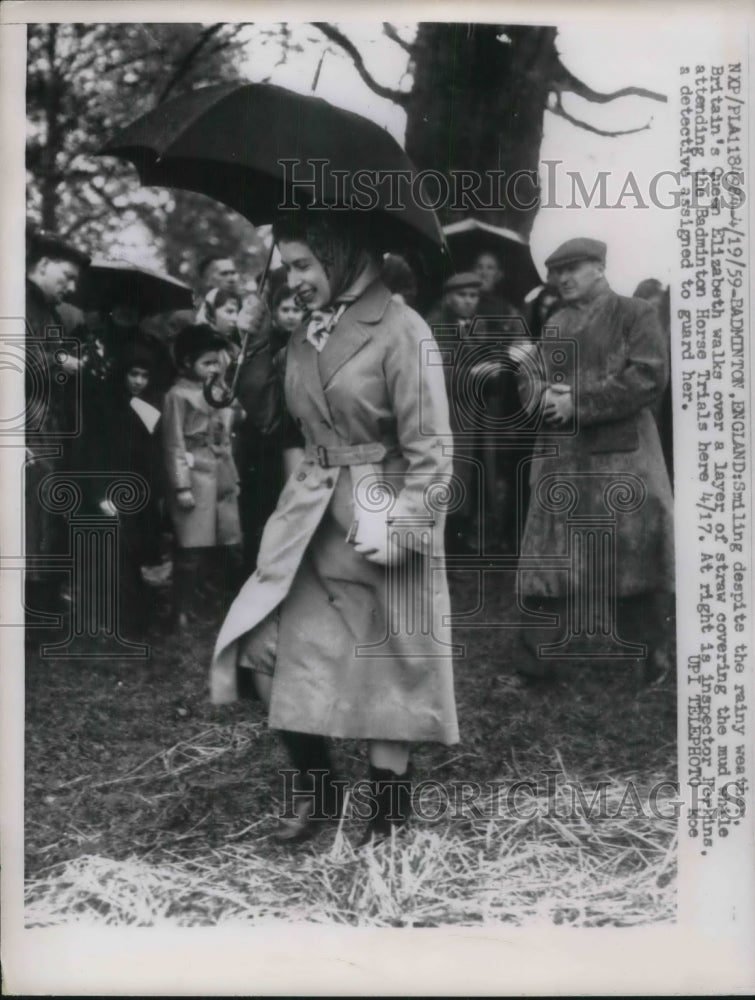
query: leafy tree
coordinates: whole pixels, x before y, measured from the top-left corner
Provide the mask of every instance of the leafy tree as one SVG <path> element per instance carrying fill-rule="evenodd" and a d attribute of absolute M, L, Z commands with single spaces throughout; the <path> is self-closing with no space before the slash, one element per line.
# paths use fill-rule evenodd
<path fill-rule="evenodd" d="M 28 33 L 27 110 L 27 184 L 30 218 L 45 228 L 73 238 L 97 251 L 106 250 L 136 226 L 154 246 L 156 256 L 174 273 L 189 272 L 196 259 L 214 246 L 228 247 L 232 252 L 255 240 L 253 226 L 217 202 L 189 192 L 140 188 L 130 165 L 94 156 L 110 135 L 159 102 L 195 86 L 239 77 L 239 55 L 244 51 L 248 26 L 241 24 L 112 24 L 32 24 Z"/>

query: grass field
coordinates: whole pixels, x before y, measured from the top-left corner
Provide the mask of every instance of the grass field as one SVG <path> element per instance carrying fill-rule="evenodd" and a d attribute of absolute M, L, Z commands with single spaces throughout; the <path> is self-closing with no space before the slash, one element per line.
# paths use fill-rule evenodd
<path fill-rule="evenodd" d="M 675 823 L 671 807 L 652 816 L 643 805 L 652 786 L 676 776 L 676 696 L 673 676 L 657 687 L 637 688 L 630 665 L 575 663 L 566 668 L 557 684 L 545 690 L 527 689 L 514 675 L 512 629 L 470 628 L 454 631 L 467 652 L 457 663 L 456 684 L 462 742 L 453 748 L 423 745 L 414 754 L 415 781 L 532 782 L 522 815 L 498 815 L 492 790 L 477 812 L 417 822 L 389 842 L 355 850 L 361 824 L 349 818 L 308 845 L 284 849 L 269 839 L 280 808 L 282 753 L 256 702 L 213 708 L 207 698 L 207 666 L 218 622 L 209 621 L 179 640 L 155 633 L 150 661 L 41 660 L 28 643 L 26 675 L 26 862 L 28 926 L 46 926 L 74 922 L 176 926 L 292 920 L 360 926 L 527 925 L 544 921 L 575 926 L 625 926 L 674 920 Z M 364 745 L 344 740 L 334 747 L 342 777 L 355 781 L 366 776 Z M 487 594 L 486 615 L 499 621 L 512 613 L 511 581 L 502 575 Z M 571 807 L 577 783 L 588 801 L 601 781 L 606 802 L 599 817 Z M 460 574 L 451 578 L 454 610 L 473 606 L 476 597 L 471 580 Z"/>

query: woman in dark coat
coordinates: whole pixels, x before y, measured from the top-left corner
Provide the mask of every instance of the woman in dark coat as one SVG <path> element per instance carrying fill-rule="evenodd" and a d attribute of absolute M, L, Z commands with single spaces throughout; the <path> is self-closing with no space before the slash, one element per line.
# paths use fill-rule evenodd
<path fill-rule="evenodd" d="M 298 803 L 296 818 L 281 827 L 281 840 L 301 840 L 317 831 L 316 817 L 337 815 L 338 805 L 325 736 L 368 739 L 373 816 L 365 840 L 407 820 L 411 788 L 408 771 L 409 742 L 426 739 L 453 745 L 458 739 L 448 618 L 450 609 L 443 553 L 444 515 L 440 505 L 451 475 L 450 431 L 442 367 L 423 360 L 434 344 L 428 327 L 414 311 L 395 299 L 379 278 L 379 254 L 364 243 L 365 227 L 324 212 L 298 212 L 276 223 L 274 234 L 292 287 L 310 318 L 291 337 L 286 351 L 285 402 L 306 443 L 264 531 L 256 570 L 232 605 L 216 644 L 211 677 L 212 699 L 220 704 L 238 697 L 238 666 L 252 668 L 258 690 L 269 706 L 269 724 L 281 731 L 302 789 L 315 794 Z M 311 771 L 322 769 L 330 779 L 315 784 Z"/>
<path fill-rule="evenodd" d="M 106 382 L 109 405 L 102 413 L 97 434 L 96 466 L 109 473 L 115 478 L 119 472 L 140 475 L 146 490 L 146 499 L 140 509 L 129 515 L 120 515 L 119 528 L 120 559 L 119 574 L 122 613 L 125 617 L 126 632 L 142 632 L 150 609 L 140 567 L 160 562 L 163 484 L 160 430 L 160 410 L 151 402 L 160 365 L 159 346 L 136 335 L 119 347 Z M 100 496 L 99 509 L 110 513 L 106 496 Z M 93 445 L 95 432 L 92 427 L 90 440 Z M 102 476 L 95 480 L 101 487 Z"/>

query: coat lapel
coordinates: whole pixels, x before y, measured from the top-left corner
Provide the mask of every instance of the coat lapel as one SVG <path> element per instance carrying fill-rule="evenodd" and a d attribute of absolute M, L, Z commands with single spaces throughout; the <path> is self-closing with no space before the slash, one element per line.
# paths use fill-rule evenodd
<path fill-rule="evenodd" d="M 352 358 L 370 339 L 370 332 L 357 321 L 348 318 L 348 310 L 329 338 L 318 359 L 319 363 L 319 370 L 322 386 L 326 387 L 338 370 Z"/>
<path fill-rule="evenodd" d="M 390 292 L 378 279 L 365 290 L 364 294 L 346 311 L 329 338 L 319 357 L 319 369 L 322 386 L 325 388 L 340 369 L 369 342 L 372 336 L 370 327 L 382 319 L 390 299 Z"/>
<path fill-rule="evenodd" d="M 311 343 L 306 340 L 306 326 L 293 335 L 291 347 L 294 353 L 296 372 L 295 378 L 310 398 L 323 418 L 330 422 L 331 416 L 322 385 L 318 364 L 319 355 Z M 292 366 L 288 365 L 288 371 Z"/>

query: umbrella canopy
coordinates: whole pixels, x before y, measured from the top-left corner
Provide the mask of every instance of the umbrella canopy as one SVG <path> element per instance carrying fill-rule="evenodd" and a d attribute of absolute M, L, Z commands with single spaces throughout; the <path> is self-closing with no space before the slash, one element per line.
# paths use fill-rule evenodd
<path fill-rule="evenodd" d="M 455 267 L 459 270 L 472 270 L 476 256 L 483 252 L 492 252 L 500 259 L 504 273 L 502 284 L 504 292 L 516 304 L 521 303 L 527 293 L 535 286 L 541 284 L 541 279 L 532 259 L 529 245 L 526 239 L 512 230 L 471 218 L 444 226 L 444 231 Z"/>
<path fill-rule="evenodd" d="M 89 310 L 109 309 L 118 304 L 133 305 L 137 307 L 140 315 L 145 316 L 159 312 L 193 308 L 193 291 L 188 285 L 166 274 L 123 261 L 110 261 L 95 257 L 89 268 L 83 275 L 77 298 L 82 308 Z"/>
<path fill-rule="evenodd" d="M 421 207 L 411 195 L 411 181 L 418 173 L 402 148 L 388 132 L 361 116 L 333 106 L 321 98 L 301 95 L 275 85 L 230 83 L 201 88 L 162 104 L 127 127 L 101 150 L 101 155 L 115 155 L 129 160 L 136 166 L 142 184 L 184 188 L 200 192 L 228 205 L 257 225 L 273 221 L 287 193 L 291 198 L 291 181 L 313 181 L 312 185 L 298 184 L 294 196 L 295 201 L 345 205 L 366 207 L 371 198 L 363 192 L 366 185 L 376 190 L 370 212 L 362 211 L 365 227 L 378 228 L 385 237 L 385 250 L 396 249 L 408 244 L 436 252 L 445 242 L 434 211 Z M 396 172 L 401 170 L 408 179 L 402 204 L 389 207 Z M 377 172 L 375 184 L 366 172 Z M 312 161 L 324 161 L 315 168 Z"/>

